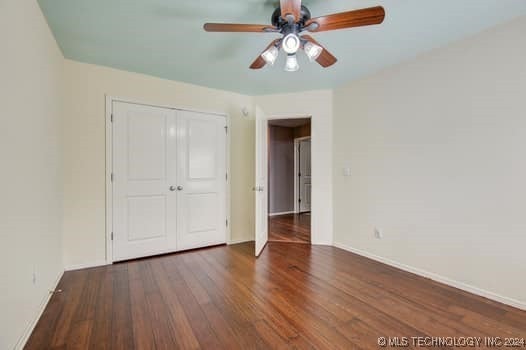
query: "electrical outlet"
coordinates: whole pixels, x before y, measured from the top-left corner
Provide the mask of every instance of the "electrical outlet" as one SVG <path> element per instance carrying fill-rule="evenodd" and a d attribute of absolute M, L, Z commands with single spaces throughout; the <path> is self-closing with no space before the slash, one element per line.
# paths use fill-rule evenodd
<path fill-rule="evenodd" d="M 379 228 L 375 228 L 374 233 L 374 237 L 377 239 L 382 239 L 383 237 L 383 233 Z"/>

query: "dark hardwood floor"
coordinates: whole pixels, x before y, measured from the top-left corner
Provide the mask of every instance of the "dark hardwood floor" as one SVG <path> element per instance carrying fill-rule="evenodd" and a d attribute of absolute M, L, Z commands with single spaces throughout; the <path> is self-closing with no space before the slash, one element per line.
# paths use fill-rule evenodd
<path fill-rule="evenodd" d="M 275 243 L 270 242 L 258 260 L 254 258 L 254 245 L 249 243 L 211 248 L 65 273 L 59 285 L 63 292 L 53 296 L 29 340 L 26 349 L 231 349 L 280 349 L 287 348 L 310 349 L 376 349 L 379 336 L 390 337 L 445 336 L 456 337 L 509 337 L 526 338 L 526 312 L 521 311 L 393 268 L 333 247 Z"/>
<path fill-rule="evenodd" d="M 302 214 L 289 214 L 269 217 L 269 233 L 268 240 L 271 242 L 282 242 L 305 243 L 311 243 L 311 216 L 307 213 Z"/>

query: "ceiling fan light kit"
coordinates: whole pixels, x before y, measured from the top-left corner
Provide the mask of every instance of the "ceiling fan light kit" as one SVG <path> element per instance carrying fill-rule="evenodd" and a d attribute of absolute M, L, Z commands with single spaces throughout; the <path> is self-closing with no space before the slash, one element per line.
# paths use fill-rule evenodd
<path fill-rule="evenodd" d="M 288 54 L 294 54 L 298 51 L 301 42 L 298 36 L 294 33 L 289 33 L 283 38 L 282 43 L 283 50 Z"/>
<path fill-rule="evenodd" d="M 271 46 L 270 48 L 264 51 L 261 55 L 261 56 L 268 65 L 273 66 L 278 56 L 279 52 L 278 48 L 275 46 Z"/>
<path fill-rule="evenodd" d="M 310 36 L 300 33 L 307 32 L 317 32 L 380 24 L 385 19 L 385 10 L 380 6 L 344 12 L 313 18 L 308 8 L 301 4 L 301 0 L 280 0 L 280 7 L 276 8 L 271 17 L 271 25 L 215 23 L 206 23 L 203 28 L 209 32 L 245 32 L 280 33 L 283 38 L 274 40 L 256 59 L 251 65 L 250 69 L 260 69 L 266 65 L 273 66 L 279 54 L 280 46 L 287 55 L 285 67 L 285 71 L 291 72 L 299 70 L 296 53 L 301 47 L 311 62 L 315 61 L 325 68 L 333 65 L 337 60 L 330 52 Z"/>
<path fill-rule="evenodd" d="M 299 63 L 298 65 L 296 54 L 288 54 L 286 59 L 286 63 L 284 69 L 285 71 L 290 72 L 294 72 L 299 70 Z"/>
<path fill-rule="evenodd" d="M 311 42 L 307 41 L 304 45 L 304 51 L 307 56 L 311 62 L 314 62 L 321 54 L 323 50 L 324 49 L 320 46 Z"/>

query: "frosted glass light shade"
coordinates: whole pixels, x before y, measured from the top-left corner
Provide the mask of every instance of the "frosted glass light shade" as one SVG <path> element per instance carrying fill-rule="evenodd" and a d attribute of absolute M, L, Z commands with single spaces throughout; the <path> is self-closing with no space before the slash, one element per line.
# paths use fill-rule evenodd
<path fill-rule="evenodd" d="M 322 53 L 323 49 L 322 47 L 313 43 L 309 42 L 306 42 L 304 46 L 304 50 L 307 56 L 311 62 L 315 61 L 320 55 Z"/>
<path fill-rule="evenodd" d="M 282 43 L 283 50 L 288 54 L 292 54 L 296 53 L 299 48 L 301 43 L 299 38 L 296 34 L 290 33 L 283 38 Z"/>
<path fill-rule="evenodd" d="M 284 70 L 288 72 L 294 72 L 298 70 L 299 70 L 299 65 L 297 61 L 297 58 L 295 54 L 293 54 L 287 56 L 286 62 Z"/>
<path fill-rule="evenodd" d="M 261 56 L 265 61 L 268 64 L 272 66 L 275 62 L 278 56 L 278 49 L 274 46 L 273 46 L 268 49 L 264 51 L 261 55 Z"/>

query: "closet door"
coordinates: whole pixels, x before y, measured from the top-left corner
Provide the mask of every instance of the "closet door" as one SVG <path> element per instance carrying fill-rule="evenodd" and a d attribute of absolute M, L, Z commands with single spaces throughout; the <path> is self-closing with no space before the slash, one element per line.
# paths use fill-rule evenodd
<path fill-rule="evenodd" d="M 114 101 L 113 108 L 113 214 L 113 252 L 115 261 L 170 252 L 177 250 L 177 190 L 176 118 L 174 110 Z"/>
<path fill-rule="evenodd" d="M 189 249 L 206 246 L 225 243 L 226 237 L 226 117 L 186 111 L 177 111 L 177 145 L 178 159 L 177 172 L 179 197 L 177 238 L 179 250 Z"/>

